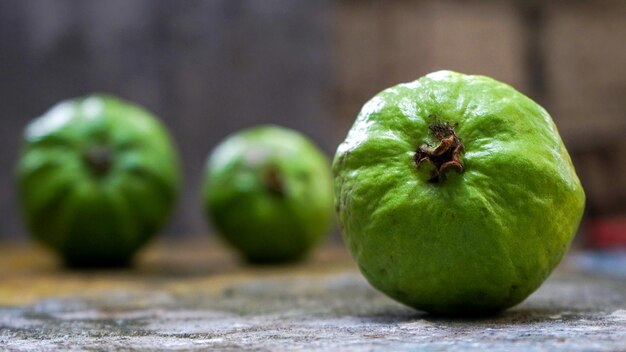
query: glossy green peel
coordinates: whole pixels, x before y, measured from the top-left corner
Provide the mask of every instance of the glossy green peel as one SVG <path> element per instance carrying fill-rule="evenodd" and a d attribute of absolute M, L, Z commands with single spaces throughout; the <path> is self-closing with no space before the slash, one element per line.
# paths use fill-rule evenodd
<path fill-rule="evenodd" d="M 332 178 L 328 159 L 305 137 L 296 131 L 274 126 L 262 126 L 242 131 L 230 136 L 215 149 L 208 161 L 203 196 L 206 212 L 221 237 L 241 252 L 248 261 L 258 263 L 294 261 L 301 258 L 328 234 L 333 215 L 332 190 Z"/>
<path fill-rule="evenodd" d="M 164 128 L 150 113 L 135 105 L 110 96 L 95 95 L 61 102 L 29 125 L 25 130 L 22 154 L 17 167 L 17 178 L 24 218 L 33 236 L 60 254 L 69 266 L 116 266 L 128 264 L 135 252 L 156 234 L 167 218 L 174 203 L 179 186 L 178 157 Z"/>
<path fill-rule="evenodd" d="M 396 300 L 420 310 L 452 315 L 488 313 L 505 309 L 521 302 L 538 288 L 564 256 L 577 229 L 583 212 L 585 196 L 568 154 L 551 118 L 543 108 L 510 86 L 486 77 L 439 71 L 411 82 L 386 89 L 364 105 L 345 141 L 338 148 L 333 165 L 335 181 L 335 202 L 346 243 L 364 275 L 372 285 Z"/>

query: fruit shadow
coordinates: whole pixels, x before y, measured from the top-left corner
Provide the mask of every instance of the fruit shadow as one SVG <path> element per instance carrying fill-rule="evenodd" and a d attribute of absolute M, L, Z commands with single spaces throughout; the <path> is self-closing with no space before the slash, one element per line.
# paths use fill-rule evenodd
<path fill-rule="evenodd" d="M 359 318 L 368 323 L 387 324 L 400 324 L 421 323 L 425 322 L 437 325 L 453 325 L 458 327 L 469 326 L 483 326 L 487 327 L 502 326 L 525 325 L 547 322 L 564 321 L 572 321 L 584 318 L 586 312 L 557 307 L 519 307 L 508 310 L 491 314 L 479 315 L 460 315 L 458 316 L 434 314 L 409 308 L 405 308 L 404 310 L 392 309 L 387 312 L 378 312 L 371 314 L 365 314 L 359 315 Z"/>
<path fill-rule="evenodd" d="M 305 261 L 282 263 L 251 263 L 237 257 L 233 256 L 225 258 L 211 258 L 187 260 L 178 260 L 136 261 L 128 265 L 103 267 L 94 266 L 90 267 L 74 267 L 60 264 L 55 267 L 41 268 L 49 273 L 92 276 L 113 276 L 131 278 L 139 280 L 162 279 L 166 280 L 173 279 L 200 279 L 233 274 L 242 275 L 253 277 L 257 276 L 262 277 L 266 274 L 274 274 L 278 275 L 304 271 L 309 263 Z"/>

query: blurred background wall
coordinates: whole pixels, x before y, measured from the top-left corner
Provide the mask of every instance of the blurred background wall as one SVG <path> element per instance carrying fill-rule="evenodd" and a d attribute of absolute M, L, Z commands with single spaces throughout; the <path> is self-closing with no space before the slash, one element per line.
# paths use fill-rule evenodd
<path fill-rule="evenodd" d="M 626 2 L 619 0 L 579 1 L 497 1 L 477 0 L 365 1 L 213 0 L 209 1 L 123 0 L 0 0 L 0 239 L 25 239 L 17 208 L 12 176 L 24 125 L 59 100 L 95 92 L 108 92 L 142 104 L 163 119 L 173 134 L 184 160 L 185 190 L 174 218 L 165 233 L 181 236 L 197 236 L 208 232 L 198 204 L 198 190 L 207 153 L 226 135 L 244 127 L 264 123 L 274 123 L 301 130 L 315 140 L 330 157 L 345 135 L 360 107 L 368 98 L 390 85 L 411 80 L 437 69 L 452 69 L 466 73 L 485 74 L 509 83 L 545 106 L 553 116 L 570 151 L 588 194 L 588 217 L 626 215 L 626 21 Z"/>

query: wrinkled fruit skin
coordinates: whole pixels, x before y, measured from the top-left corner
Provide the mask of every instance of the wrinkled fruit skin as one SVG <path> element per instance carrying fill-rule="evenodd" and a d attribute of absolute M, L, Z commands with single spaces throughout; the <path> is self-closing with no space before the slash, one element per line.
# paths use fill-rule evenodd
<path fill-rule="evenodd" d="M 465 75 L 441 70 L 416 81 L 386 89 L 364 105 L 346 139 L 338 148 L 333 165 L 335 181 L 335 200 L 345 241 L 364 275 L 373 286 L 398 301 L 420 310 L 449 315 L 486 314 L 505 309 L 521 302 L 540 286 L 563 257 L 578 227 L 583 212 L 585 196 L 568 154 L 548 113 L 532 100 L 507 85 L 486 77 Z M 451 168 L 438 183 L 432 180 L 436 174 L 431 163 L 423 162 L 417 168 L 416 155 L 419 150 L 433 150 L 441 143 L 433 134 L 433 126 L 451 126 L 464 147 L 459 153 L 464 169 Z"/>
<path fill-rule="evenodd" d="M 306 138 L 296 131 L 273 126 L 262 126 L 249 129 L 230 136 L 215 149 L 208 161 L 203 196 L 206 213 L 221 236 L 241 253 L 249 262 L 260 263 L 285 262 L 299 259 L 328 234 L 333 215 L 332 178 L 328 159 Z"/>
<path fill-rule="evenodd" d="M 26 127 L 22 154 L 16 170 L 23 215 L 32 235 L 59 253 L 69 266 L 117 266 L 129 264 L 133 254 L 153 236 L 164 223 L 175 201 L 179 185 L 178 158 L 166 131 L 153 116 L 138 106 L 109 96 L 95 95 L 89 97 L 61 102 Z"/>

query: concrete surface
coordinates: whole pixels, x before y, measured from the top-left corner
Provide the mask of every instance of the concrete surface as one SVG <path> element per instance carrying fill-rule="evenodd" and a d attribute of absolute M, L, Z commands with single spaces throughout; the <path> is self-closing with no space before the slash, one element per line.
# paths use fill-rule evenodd
<path fill-rule="evenodd" d="M 285 351 L 302 350 L 325 351 L 417 350 L 436 351 L 482 351 L 486 350 L 527 351 L 626 351 L 626 280 L 582 273 L 573 269 L 571 258 L 533 295 L 521 305 L 494 317 L 478 319 L 453 319 L 434 317 L 400 305 L 374 290 L 364 281 L 343 249 L 334 247 L 325 248 L 306 263 L 283 267 L 251 267 L 242 265 L 217 245 L 207 243 L 199 245 L 157 246 L 143 255 L 135 269 L 122 271 L 78 272 L 61 270 L 47 253 L 37 249 L 0 248 L 0 349 L 21 351 L 74 350 L 230 350 Z"/>

